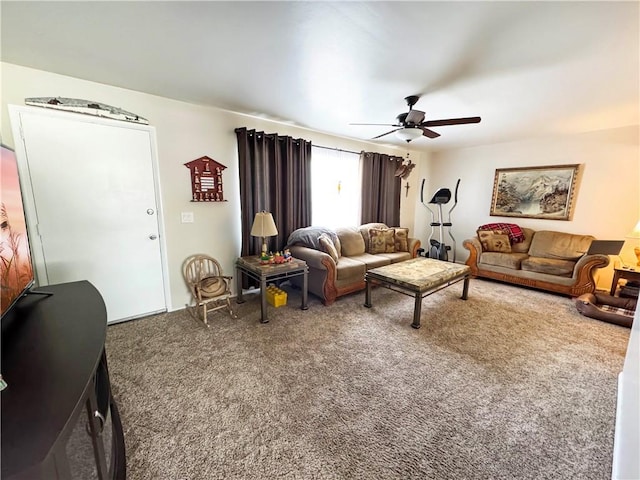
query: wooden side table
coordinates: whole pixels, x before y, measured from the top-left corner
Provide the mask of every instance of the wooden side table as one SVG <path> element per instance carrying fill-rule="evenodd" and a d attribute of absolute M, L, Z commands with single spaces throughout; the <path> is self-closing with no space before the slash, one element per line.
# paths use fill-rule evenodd
<path fill-rule="evenodd" d="M 243 274 L 260 282 L 261 294 L 261 323 L 268 323 L 266 291 L 267 283 L 282 280 L 301 275 L 303 276 L 302 301 L 301 310 L 307 310 L 308 280 L 308 267 L 305 261 L 295 258 L 288 262 L 281 264 L 272 264 L 262 265 L 257 256 L 239 257 L 236 262 L 237 303 L 244 303 L 242 288 L 242 276 Z"/>
<path fill-rule="evenodd" d="M 640 267 L 626 267 L 614 266 L 614 274 L 610 291 L 610 295 L 614 296 L 618 285 L 618 280 L 623 279 L 640 282 Z"/>

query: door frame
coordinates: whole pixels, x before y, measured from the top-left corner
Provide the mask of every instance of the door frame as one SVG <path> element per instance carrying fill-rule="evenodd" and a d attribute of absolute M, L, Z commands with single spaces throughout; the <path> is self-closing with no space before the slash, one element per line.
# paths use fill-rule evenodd
<path fill-rule="evenodd" d="M 38 229 L 38 220 L 35 200 L 26 152 L 26 146 L 22 126 L 22 115 L 38 115 L 47 117 L 58 118 L 121 128 L 127 128 L 144 131 L 149 134 L 154 191 L 154 195 L 156 203 L 162 277 L 164 296 L 165 311 L 169 311 L 169 301 L 171 297 L 164 220 L 159 172 L 159 168 L 156 131 L 153 126 L 66 111 L 62 111 L 32 106 L 22 106 L 9 104 L 8 108 L 18 166 L 18 171 L 23 197 L 28 234 L 36 282 L 38 286 L 49 284 L 45 261 L 44 248 Z M 117 323 L 131 318 L 116 320 L 110 324 Z"/>

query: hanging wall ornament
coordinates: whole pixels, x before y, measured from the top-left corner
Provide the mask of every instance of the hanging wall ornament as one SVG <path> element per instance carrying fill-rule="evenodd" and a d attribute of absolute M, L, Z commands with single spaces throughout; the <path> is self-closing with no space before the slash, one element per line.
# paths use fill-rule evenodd
<path fill-rule="evenodd" d="M 192 198 L 191 202 L 221 202 L 225 201 L 223 195 L 222 170 L 228 168 L 207 156 L 204 156 L 184 164 L 191 171 Z"/>

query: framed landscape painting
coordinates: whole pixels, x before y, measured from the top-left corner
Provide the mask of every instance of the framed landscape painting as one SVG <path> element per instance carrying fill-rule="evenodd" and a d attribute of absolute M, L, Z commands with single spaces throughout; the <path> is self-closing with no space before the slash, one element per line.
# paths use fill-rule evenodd
<path fill-rule="evenodd" d="M 577 178 L 580 164 L 568 165 L 496 169 L 494 182 L 490 216 L 497 216 L 565 220 L 571 220 Z"/>

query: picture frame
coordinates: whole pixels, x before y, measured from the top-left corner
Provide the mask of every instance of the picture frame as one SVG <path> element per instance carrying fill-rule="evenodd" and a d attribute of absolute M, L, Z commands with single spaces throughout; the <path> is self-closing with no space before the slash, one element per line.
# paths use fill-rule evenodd
<path fill-rule="evenodd" d="M 571 164 L 567 165 L 554 165 L 496 169 L 495 173 L 490 215 L 496 216 L 545 219 L 558 220 L 571 220 L 573 213 L 573 209 L 580 164 Z"/>

